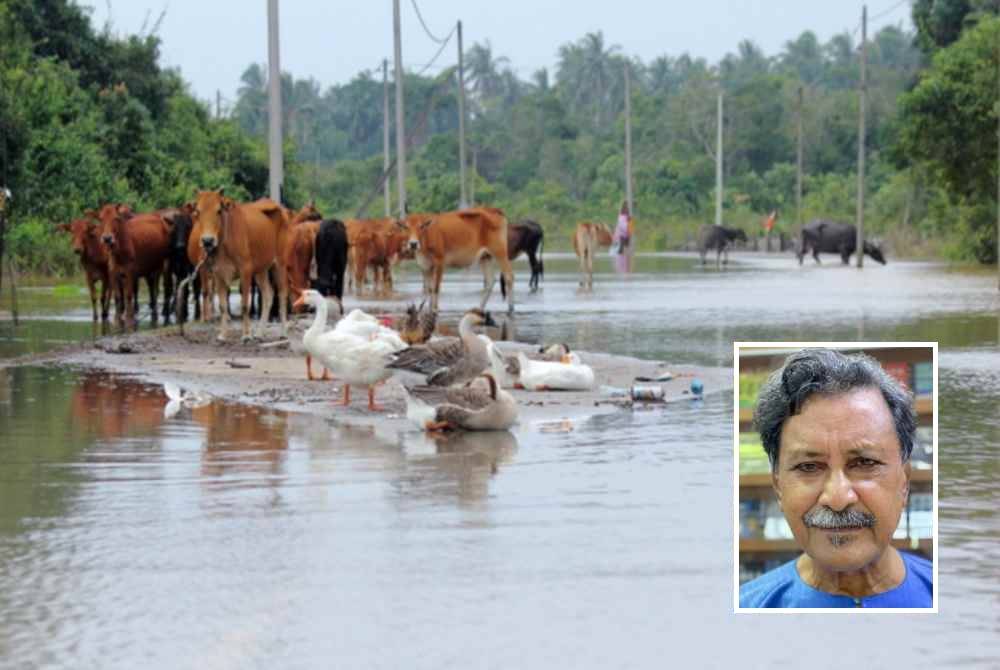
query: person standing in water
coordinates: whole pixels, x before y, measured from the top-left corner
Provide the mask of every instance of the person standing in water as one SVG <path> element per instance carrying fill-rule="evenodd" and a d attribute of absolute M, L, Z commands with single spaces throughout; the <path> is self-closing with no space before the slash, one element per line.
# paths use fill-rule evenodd
<path fill-rule="evenodd" d="M 612 250 L 616 257 L 615 261 L 616 269 L 619 273 L 630 273 L 632 258 L 634 250 L 634 221 L 631 215 L 627 202 L 623 202 L 620 209 L 613 237 Z"/>

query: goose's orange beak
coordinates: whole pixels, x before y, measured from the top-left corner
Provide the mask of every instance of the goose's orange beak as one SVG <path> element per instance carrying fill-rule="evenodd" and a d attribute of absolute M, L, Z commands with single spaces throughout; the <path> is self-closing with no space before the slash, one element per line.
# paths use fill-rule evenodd
<path fill-rule="evenodd" d="M 564 354 L 561 358 L 561 363 L 565 364 L 569 364 L 573 363 L 571 355 L 567 354 Z"/>
<path fill-rule="evenodd" d="M 307 305 L 306 304 L 305 300 L 305 296 L 303 293 L 293 304 L 293 309 Z"/>

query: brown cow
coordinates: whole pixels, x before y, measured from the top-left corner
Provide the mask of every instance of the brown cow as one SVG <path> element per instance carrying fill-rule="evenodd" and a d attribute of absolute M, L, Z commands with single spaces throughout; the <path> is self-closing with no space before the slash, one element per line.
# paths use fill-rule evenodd
<path fill-rule="evenodd" d="M 201 246 L 210 259 L 211 271 L 220 305 L 221 323 L 217 339 L 224 341 L 227 334 L 229 318 L 227 306 L 228 285 L 236 276 L 240 278 L 242 313 L 242 340 L 247 341 L 251 338 L 250 317 L 251 279 L 255 279 L 262 292 L 261 319 L 266 319 L 274 296 L 268 277 L 269 269 L 276 267 L 281 330 L 283 336 L 287 331 L 286 307 L 287 299 L 287 276 L 282 261 L 288 234 L 288 223 L 278 203 L 262 201 L 250 204 L 237 204 L 220 190 L 199 192 L 193 214 L 196 224 L 201 224 L 199 233 Z"/>
<path fill-rule="evenodd" d="M 58 224 L 57 229 L 71 234 L 73 251 L 79 257 L 85 273 L 92 305 L 93 321 L 98 321 L 97 295 L 95 284 L 101 281 L 101 321 L 108 321 L 111 292 L 109 273 L 109 257 L 106 249 L 100 238 L 100 228 L 98 223 L 91 218 L 73 220 L 70 224 Z"/>
<path fill-rule="evenodd" d="M 315 249 L 315 241 L 321 224 L 320 220 L 305 220 L 296 224 L 289 232 L 283 260 L 288 279 L 288 288 L 294 301 L 298 299 L 304 290 L 310 288 L 311 269 L 314 261 Z"/>
<path fill-rule="evenodd" d="M 156 309 L 157 283 L 166 268 L 170 252 L 171 225 L 158 213 L 134 214 L 128 206 L 120 204 L 107 204 L 98 212 L 88 212 L 87 214 L 101 221 L 101 237 L 109 252 L 111 282 L 116 294 L 116 302 L 124 304 L 125 320 L 127 325 L 134 325 L 138 282 L 139 278 L 145 278 L 149 292 L 151 315 L 153 322 L 159 318 Z M 121 312 L 116 317 L 121 321 Z"/>
<path fill-rule="evenodd" d="M 464 268 L 479 262 L 486 281 L 480 308 L 484 310 L 495 282 L 495 263 L 499 267 L 510 289 L 507 296 L 509 313 L 514 311 L 513 275 L 508 253 L 507 220 L 501 209 L 478 207 L 470 209 L 433 215 L 412 214 L 397 225 L 408 230 L 408 249 L 413 252 L 423 272 L 425 291 L 431 296 L 431 309 L 437 310 L 441 282 L 445 268 Z"/>
<path fill-rule="evenodd" d="M 596 252 L 602 247 L 610 247 L 613 239 L 612 234 L 607 225 L 587 222 L 580 222 L 577 227 L 573 239 L 573 246 L 580 263 L 582 277 L 580 282 L 580 286 L 587 289 L 593 289 L 593 259 Z"/>
<path fill-rule="evenodd" d="M 403 255 L 409 233 L 397 227 L 394 218 L 380 219 L 353 219 L 345 221 L 349 243 L 349 279 L 357 294 L 361 293 L 367 281 L 367 271 L 370 267 L 373 272 L 373 285 L 376 293 L 391 293 L 393 287 L 392 266 L 398 263 Z"/>

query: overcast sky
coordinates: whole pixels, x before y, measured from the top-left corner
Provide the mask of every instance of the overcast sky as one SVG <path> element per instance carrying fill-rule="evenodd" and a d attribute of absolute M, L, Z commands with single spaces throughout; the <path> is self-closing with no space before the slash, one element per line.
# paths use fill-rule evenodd
<path fill-rule="evenodd" d="M 444 38 L 458 19 L 462 19 L 465 48 L 488 39 L 496 55 L 507 57 L 520 78 L 527 80 L 536 69 L 547 66 L 553 75 L 558 46 L 600 29 L 608 45 L 619 45 L 626 55 L 637 56 L 647 63 L 659 55 L 678 56 L 684 52 L 716 62 L 746 38 L 756 43 L 770 56 L 780 52 L 785 42 L 810 29 L 824 42 L 835 34 L 859 26 L 862 0 L 697 0 L 690 2 L 668 0 L 416 0 L 424 19 L 435 36 Z M 137 33 L 148 18 L 150 26 L 165 9 L 166 14 L 158 33 L 162 40 L 162 63 L 179 68 L 199 99 L 214 99 L 217 88 L 230 102 L 235 96 L 241 73 L 251 62 L 267 63 L 267 0 L 83 0 L 81 4 L 93 6 L 92 20 L 99 29 L 110 16 L 114 33 Z M 363 69 L 377 68 L 383 58 L 392 59 L 392 0 L 280 0 L 281 68 L 299 78 L 314 77 L 323 88 L 348 81 Z M 411 0 L 400 0 L 404 66 L 413 70 L 428 62 L 437 50 L 420 25 Z M 869 35 L 888 24 L 911 29 L 908 0 L 878 0 L 869 4 Z M 451 43 L 436 64 L 447 65 L 456 62 L 456 47 Z"/>

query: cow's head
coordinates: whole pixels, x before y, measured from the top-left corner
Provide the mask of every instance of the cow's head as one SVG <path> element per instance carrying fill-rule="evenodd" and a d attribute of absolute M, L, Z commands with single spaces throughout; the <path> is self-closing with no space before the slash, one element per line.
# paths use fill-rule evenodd
<path fill-rule="evenodd" d="M 421 235 L 433 224 L 434 220 L 426 215 L 410 214 L 403 221 L 397 221 L 397 227 L 401 230 L 407 232 L 407 241 L 404 247 L 405 250 L 411 253 L 418 253 L 421 249 Z"/>
<path fill-rule="evenodd" d="M 77 219 L 69 223 L 63 223 L 56 226 L 57 230 L 69 233 L 71 237 L 71 244 L 73 251 L 77 256 L 82 257 L 88 249 L 95 251 L 100 249 L 99 229 L 99 225 L 93 218 L 85 217 L 86 218 Z"/>
<path fill-rule="evenodd" d="M 204 191 L 198 193 L 192 213 L 192 217 L 201 227 L 201 236 L 200 243 L 204 251 L 208 254 L 214 253 L 221 244 L 224 237 L 225 222 L 228 218 L 228 214 L 234 205 L 232 200 L 224 196 L 223 188 L 216 191 Z"/>
<path fill-rule="evenodd" d="M 119 242 L 123 224 L 135 214 L 128 205 L 120 204 L 108 204 L 104 206 L 97 212 L 91 210 L 86 213 L 88 217 L 96 218 L 100 222 L 102 242 L 109 248 L 113 250 Z"/>
<path fill-rule="evenodd" d="M 172 214 L 163 217 L 171 227 L 171 236 L 170 241 L 172 254 L 186 256 L 189 238 L 193 227 L 193 223 L 191 217 L 191 213 L 193 206 L 186 204 L 171 213 Z"/>
<path fill-rule="evenodd" d="M 731 240 L 737 241 L 748 242 L 748 238 L 745 232 L 741 229 L 736 228 L 731 233 Z"/>
<path fill-rule="evenodd" d="M 883 252 L 882 246 L 881 242 L 865 240 L 863 244 L 864 253 L 870 256 L 874 260 L 879 263 L 885 265 L 886 261 Z"/>
<path fill-rule="evenodd" d="M 315 205 L 315 200 L 311 200 L 299 210 L 290 217 L 290 223 L 295 224 L 307 221 L 322 221 L 322 215 Z"/>

